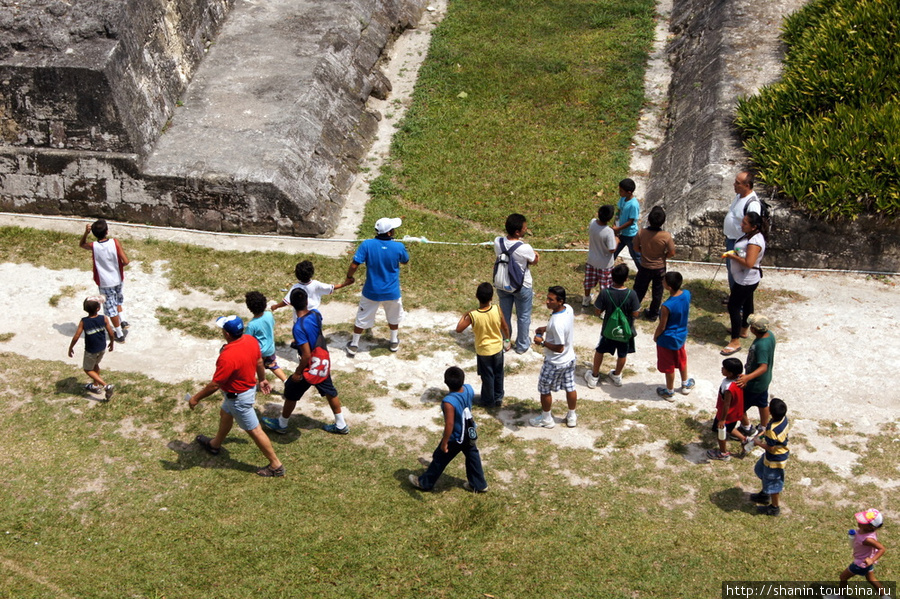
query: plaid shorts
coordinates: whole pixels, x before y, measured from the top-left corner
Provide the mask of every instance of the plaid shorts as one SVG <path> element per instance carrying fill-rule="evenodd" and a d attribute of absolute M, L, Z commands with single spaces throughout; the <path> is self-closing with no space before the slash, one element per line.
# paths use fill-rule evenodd
<path fill-rule="evenodd" d="M 117 307 L 124 303 L 123 288 L 123 282 L 113 287 L 100 287 L 99 291 L 101 295 L 105 296 L 104 311 L 105 315 L 112 318 L 118 315 Z"/>
<path fill-rule="evenodd" d="M 538 389 L 538 394 L 546 394 L 563 389 L 567 392 L 575 391 L 575 359 L 568 364 L 561 366 L 555 366 L 546 361 L 544 362 L 539 376 Z"/>
<path fill-rule="evenodd" d="M 595 268 L 589 264 L 585 264 L 584 288 L 590 290 L 599 284 L 599 289 L 602 290 L 611 286 L 611 269 L 599 269 Z"/>

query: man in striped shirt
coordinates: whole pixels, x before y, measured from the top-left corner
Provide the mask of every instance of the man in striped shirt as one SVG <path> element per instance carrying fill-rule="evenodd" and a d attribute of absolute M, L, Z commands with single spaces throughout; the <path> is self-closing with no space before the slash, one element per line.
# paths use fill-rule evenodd
<path fill-rule="evenodd" d="M 780 495 L 784 485 L 784 469 L 790 454 L 788 447 L 788 435 L 790 428 L 790 423 L 786 416 L 787 408 L 785 402 L 777 397 L 770 402 L 770 410 L 771 418 L 764 432 L 754 439 L 754 444 L 763 448 L 765 452 L 755 465 L 755 474 L 762 480 L 762 492 L 750 494 L 750 499 L 755 503 L 761 504 L 757 509 L 759 513 L 777 517 L 780 513 Z"/>

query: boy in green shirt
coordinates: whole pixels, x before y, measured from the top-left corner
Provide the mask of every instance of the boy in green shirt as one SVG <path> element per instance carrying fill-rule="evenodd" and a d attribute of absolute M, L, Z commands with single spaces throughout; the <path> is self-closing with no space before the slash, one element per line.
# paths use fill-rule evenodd
<path fill-rule="evenodd" d="M 772 378 L 776 340 L 774 335 L 769 329 L 769 320 L 764 316 L 752 313 L 748 318 L 750 332 L 756 337 L 748 351 L 748 356 L 745 366 L 745 373 L 738 378 L 737 384 L 744 389 L 744 407 L 745 413 L 742 419 L 741 432 L 746 435 L 751 435 L 755 432 L 750 425 L 746 412 L 750 407 L 755 406 L 759 409 L 760 423 L 756 430 L 761 431 L 765 429 L 770 420 L 769 397 L 768 391 Z"/>

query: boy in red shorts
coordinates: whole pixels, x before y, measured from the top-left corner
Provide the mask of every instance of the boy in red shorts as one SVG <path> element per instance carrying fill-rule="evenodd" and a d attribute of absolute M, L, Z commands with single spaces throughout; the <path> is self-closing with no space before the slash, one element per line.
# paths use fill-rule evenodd
<path fill-rule="evenodd" d="M 664 276 L 663 283 L 670 296 L 663 304 L 660 313 L 658 326 L 654 334 L 654 340 L 657 344 L 658 370 L 665 374 L 666 385 L 657 388 L 657 394 L 666 401 L 674 402 L 674 372 L 678 368 L 681 378 L 681 393 L 687 395 L 692 391 L 695 385 L 694 379 L 688 376 L 686 348 L 687 329 L 691 295 L 689 291 L 680 289 L 684 278 L 679 272 L 671 271 Z"/>
<path fill-rule="evenodd" d="M 727 439 L 730 434 L 744 445 L 749 440 L 735 427 L 744 415 L 743 390 L 737 383 L 737 379 L 743 372 L 743 366 L 739 359 L 729 358 L 723 361 L 722 374 L 725 377 L 720 385 L 717 397 L 716 414 L 713 424 L 713 430 L 718 436 L 718 449 L 711 449 L 707 451 L 707 457 L 714 460 L 729 460 L 732 454 L 727 451 Z"/>

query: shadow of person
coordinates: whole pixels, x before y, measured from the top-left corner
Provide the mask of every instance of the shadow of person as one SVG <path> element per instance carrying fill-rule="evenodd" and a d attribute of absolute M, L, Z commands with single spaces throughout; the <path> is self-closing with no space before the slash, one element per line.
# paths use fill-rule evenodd
<path fill-rule="evenodd" d="M 75 333 L 77 329 L 77 323 L 57 323 L 52 325 L 53 329 L 54 329 L 62 335 L 66 337 L 71 338 Z"/>
<path fill-rule="evenodd" d="M 433 488 L 428 491 L 424 491 L 413 486 L 409 480 L 409 475 L 420 476 L 424 471 L 414 471 L 406 468 L 402 468 L 395 471 L 393 475 L 395 479 L 399 481 L 405 492 L 410 495 L 420 500 L 423 493 L 442 493 L 450 490 L 454 488 L 461 488 L 465 481 L 457 477 L 448 475 L 445 470 L 441 475 Z M 431 460 L 421 459 L 418 462 L 427 468 Z"/>
<path fill-rule="evenodd" d="M 757 514 L 756 509 L 749 499 L 749 494 L 739 487 L 733 487 L 723 490 L 714 492 L 710 494 L 710 501 L 723 511 L 728 512 L 738 511 L 750 514 Z"/>
<path fill-rule="evenodd" d="M 220 454 L 214 456 L 209 454 L 195 442 L 187 443 L 180 440 L 171 440 L 166 447 L 176 453 L 176 461 L 161 459 L 160 464 L 164 470 L 175 471 L 183 471 L 196 467 L 216 469 L 231 469 L 254 473 L 258 470 L 260 466 L 246 463 L 232 459 L 226 445 L 235 444 L 246 444 L 250 442 L 246 439 L 234 438 L 225 438 Z M 266 458 L 262 458 L 263 463 Z"/>

